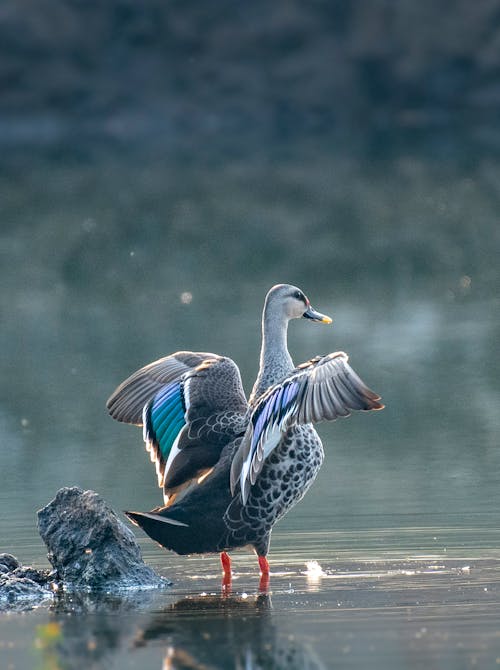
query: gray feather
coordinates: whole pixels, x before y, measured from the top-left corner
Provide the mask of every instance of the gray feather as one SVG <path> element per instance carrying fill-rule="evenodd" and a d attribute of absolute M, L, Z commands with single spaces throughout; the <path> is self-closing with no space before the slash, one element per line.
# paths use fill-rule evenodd
<path fill-rule="evenodd" d="M 241 482 L 243 501 L 247 499 L 249 487 L 255 483 L 264 465 L 264 454 L 270 454 L 278 443 L 272 430 L 279 428 L 282 436 L 291 426 L 315 423 L 324 420 L 334 420 L 339 417 L 347 417 L 352 410 L 375 410 L 383 408 L 379 396 L 369 389 L 348 364 L 348 356 L 342 352 L 336 352 L 320 358 L 313 359 L 295 369 L 286 379 L 267 390 L 260 399 L 255 402 L 252 413 L 265 422 L 253 453 L 245 480 Z M 244 464 L 250 456 L 254 421 L 251 420 L 245 436 L 233 461 L 231 472 L 231 489 L 234 493 L 238 481 L 243 475 Z M 299 384 L 293 409 L 285 420 L 277 418 L 281 411 L 278 402 L 283 396 L 283 387 L 291 383 Z"/>
<path fill-rule="evenodd" d="M 199 352 L 191 352 L 181 351 L 151 363 L 132 374 L 118 386 L 108 400 L 106 406 L 111 416 L 118 421 L 142 426 L 142 412 L 144 407 L 156 394 L 163 386 L 174 381 L 181 379 L 184 374 L 199 365 L 207 358 L 219 358 L 214 354 Z"/>

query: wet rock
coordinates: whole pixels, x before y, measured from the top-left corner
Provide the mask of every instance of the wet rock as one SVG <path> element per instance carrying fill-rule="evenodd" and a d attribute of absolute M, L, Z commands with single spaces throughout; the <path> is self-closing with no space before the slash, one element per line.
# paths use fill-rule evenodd
<path fill-rule="evenodd" d="M 8 571 L 12 571 L 20 566 L 19 561 L 13 555 L 6 553 L 0 553 L 0 571 L 4 566 Z"/>
<path fill-rule="evenodd" d="M 21 610 L 30 609 L 53 599 L 53 593 L 48 571 L 40 571 L 30 567 L 21 566 L 17 560 L 12 555 L 2 554 L 14 560 L 0 563 L 0 610 Z M 18 566 L 9 571 L 9 566 Z"/>
<path fill-rule="evenodd" d="M 118 519 L 112 510 L 98 494 L 92 491 L 84 491 L 77 487 L 59 489 L 54 500 L 38 512 L 38 526 L 40 534 L 49 551 L 48 558 L 53 567 L 59 580 L 65 589 L 104 590 L 156 588 L 166 586 L 170 583 L 157 574 L 143 562 L 140 549 L 131 530 Z"/>
<path fill-rule="evenodd" d="M 166 586 L 170 583 L 143 563 L 139 547 L 131 530 L 126 527 L 97 493 L 75 488 L 62 488 L 51 503 L 38 512 L 38 525 L 40 533 L 49 551 L 48 557 L 55 570 L 40 570 L 21 564 L 12 554 L 0 553 L 0 610 L 26 610 L 34 607 L 53 603 L 57 593 L 57 601 L 61 607 L 74 606 L 73 602 L 65 603 L 64 591 L 84 590 L 102 593 L 126 590 L 150 589 Z M 134 606 L 135 600 L 129 606 Z"/>
<path fill-rule="evenodd" d="M 0 610 L 8 609 L 10 610 L 29 609 L 40 604 L 44 601 L 52 598 L 52 594 L 38 584 L 29 579 L 6 576 L 2 574 L 0 577 Z"/>
<path fill-rule="evenodd" d="M 19 579 L 27 579 L 40 585 L 45 586 L 52 581 L 51 577 L 52 577 L 51 573 L 47 570 L 40 570 L 27 566 L 20 566 L 12 572 L 13 576 Z"/>

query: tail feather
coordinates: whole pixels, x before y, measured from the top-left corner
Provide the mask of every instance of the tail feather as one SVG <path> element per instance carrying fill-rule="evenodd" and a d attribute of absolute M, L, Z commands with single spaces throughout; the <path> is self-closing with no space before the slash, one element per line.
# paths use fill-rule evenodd
<path fill-rule="evenodd" d="M 134 512 L 128 511 L 124 511 L 124 513 L 134 524 L 140 527 L 143 527 L 143 523 L 140 521 L 145 518 L 158 522 L 168 524 L 175 526 L 188 527 L 188 524 L 182 522 L 175 519 L 159 515 L 151 512 L 147 513 Z"/>
<path fill-rule="evenodd" d="M 133 523 L 141 528 L 150 538 L 158 543 L 165 548 L 172 550 L 180 554 L 185 554 L 192 553 L 197 550 L 193 547 L 192 536 L 192 530 L 189 525 L 176 519 L 151 512 L 145 512 L 147 513 L 126 511 L 125 514 Z"/>
<path fill-rule="evenodd" d="M 191 554 L 208 553 L 221 551 L 220 546 L 227 531 L 221 515 L 216 517 L 212 522 L 205 517 L 201 516 L 193 518 L 185 515 L 180 510 L 176 510 L 176 515 L 186 519 L 189 523 L 174 518 L 169 507 L 162 510 L 153 510 L 149 512 L 140 512 L 128 511 L 124 512 L 131 522 L 138 526 L 152 539 L 165 548 L 182 555 Z"/>

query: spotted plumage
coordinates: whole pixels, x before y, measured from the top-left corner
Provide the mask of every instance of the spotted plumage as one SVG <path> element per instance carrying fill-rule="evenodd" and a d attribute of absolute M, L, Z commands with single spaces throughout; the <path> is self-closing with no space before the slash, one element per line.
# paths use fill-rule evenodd
<path fill-rule="evenodd" d="M 233 498 L 224 516 L 224 521 L 228 529 L 225 544 L 230 547 L 234 543 L 238 546 L 253 545 L 260 556 L 268 553 L 272 527 L 294 505 L 301 500 L 315 479 L 323 461 L 324 453 L 321 441 L 312 426 L 293 426 L 285 432 L 278 445 L 266 460 L 257 480 L 251 488 L 246 503 L 242 504 L 242 495 Z"/>
<path fill-rule="evenodd" d="M 251 544 L 258 555 L 261 570 L 266 570 L 271 531 L 275 523 L 302 498 L 316 477 L 324 456 L 322 443 L 312 424 L 322 420 L 333 420 L 352 411 L 382 409 L 380 398 L 367 387 L 349 365 L 347 355 L 341 352 L 316 357 L 295 368 L 287 348 L 287 327 L 290 319 L 302 317 L 329 324 L 330 319 L 312 309 L 309 301 L 298 288 L 288 285 L 276 285 L 266 295 L 262 323 L 263 337 L 259 373 L 249 400 L 245 397 L 238 368 L 231 359 L 210 353 L 178 352 L 142 368 L 122 383 L 108 400 L 109 413 L 117 420 L 142 425 L 146 446 L 156 467 L 159 486 L 163 489 L 164 506 L 147 513 L 127 512 L 128 516 L 160 544 L 181 554 L 222 552 L 223 570 L 228 571 L 229 559 L 225 551 Z"/>

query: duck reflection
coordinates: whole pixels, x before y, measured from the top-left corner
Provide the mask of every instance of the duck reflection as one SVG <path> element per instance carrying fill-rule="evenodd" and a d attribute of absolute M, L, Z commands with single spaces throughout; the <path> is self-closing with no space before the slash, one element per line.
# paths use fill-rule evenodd
<path fill-rule="evenodd" d="M 179 600 L 169 608 L 154 616 L 147 627 L 136 638 L 133 645 L 137 648 L 146 645 L 153 641 L 164 640 L 167 646 L 163 662 L 163 670 L 220 670 L 224 668 L 239 670 L 320 670 L 324 667 L 311 648 L 280 629 L 273 620 L 270 595 L 261 593 L 255 596 L 201 596 Z"/>
<path fill-rule="evenodd" d="M 148 593 L 136 598 L 122 598 L 108 595 L 82 594 L 63 597 L 53 606 L 50 626 L 57 626 L 57 635 L 51 644 L 38 649 L 43 656 L 42 667 L 62 669 L 105 667 L 113 666 L 120 654 L 137 654 L 136 664 L 141 664 L 141 653 L 145 647 L 151 647 L 150 652 L 164 648 L 163 658 L 158 660 L 158 670 L 268 670 L 322 670 L 324 666 L 310 647 L 280 627 L 272 613 L 271 597 L 267 594 L 205 595 L 183 598 L 166 606 L 164 596 Z M 161 604 L 163 608 L 152 614 L 151 609 Z"/>

